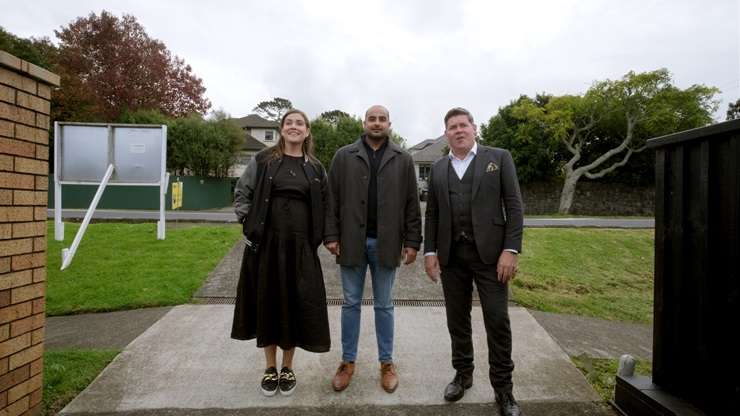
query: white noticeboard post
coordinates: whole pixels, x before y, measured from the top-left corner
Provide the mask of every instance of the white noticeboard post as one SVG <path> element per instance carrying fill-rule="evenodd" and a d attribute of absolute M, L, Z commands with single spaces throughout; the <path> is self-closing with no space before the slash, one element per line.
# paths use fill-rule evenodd
<path fill-rule="evenodd" d="M 160 215 L 157 225 L 157 239 L 165 239 L 165 197 L 169 175 L 166 171 L 166 149 L 167 127 L 162 125 L 103 124 L 95 123 L 71 123 L 55 122 L 54 155 L 55 167 L 54 171 L 55 191 L 54 211 L 55 223 L 55 239 L 62 242 L 64 238 L 64 225 L 62 221 L 62 185 L 69 184 L 99 186 L 95 196 L 70 249 L 63 249 L 62 270 L 69 265 L 104 190 L 107 185 L 126 186 L 159 186 Z"/>

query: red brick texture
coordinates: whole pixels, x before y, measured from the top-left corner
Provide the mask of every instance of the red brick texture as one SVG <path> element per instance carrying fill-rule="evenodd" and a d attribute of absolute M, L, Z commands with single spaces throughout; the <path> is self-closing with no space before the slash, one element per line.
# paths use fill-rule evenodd
<path fill-rule="evenodd" d="M 57 76 L 0 50 L 0 415 L 37 415 L 41 410 L 45 313 L 46 267 L 46 212 L 48 192 L 50 101 L 53 86 L 59 86 Z"/>

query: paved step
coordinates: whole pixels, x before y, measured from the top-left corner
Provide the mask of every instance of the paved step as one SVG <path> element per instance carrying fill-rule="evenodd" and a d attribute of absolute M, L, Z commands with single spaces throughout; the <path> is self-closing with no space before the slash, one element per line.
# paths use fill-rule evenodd
<path fill-rule="evenodd" d="M 242 342 L 229 339 L 233 305 L 182 305 L 174 308 L 129 345 L 99 376 L 92 384 L 61 412 L 65 415 L 100 414 L 202 415 L 253 414 L 325 415 L 355 413 L 384 415 L 447 414 L 494 414 L 493 393 L 488 380 L 487 350 L 480 308 L 473 307 L 473 325 L 476 356 L 475 384 L 458 404 L 445 404 L 442 391 L 454 374 L 450 364 L 450 342 L 445 323 L 444 309 L 437 307 L 396 307 L 396 342 L 394 355 L 401 382 L 395 394 L 387 394 L 380 388 L 372 308 L 364 307 L 357 371 L 351 386 L 340 394 L 331 389 L 330 380 L 340 360 L 339 335 L 340 307 L 330 307 L 329 312 L 333 349 L 327 354 L 312 354 L 298 349 L 295 359 L 295 369 L 299 384 L 294 396 L 265 398 L 257 388 L 264 366 L 264 357 L 253 341 Z M 510 310 L 513 334 L 515 370 L 514 374 L 515 394 L 528 415 L 612 415 L 562 350 L 526 309 L 513 306 Z"/>

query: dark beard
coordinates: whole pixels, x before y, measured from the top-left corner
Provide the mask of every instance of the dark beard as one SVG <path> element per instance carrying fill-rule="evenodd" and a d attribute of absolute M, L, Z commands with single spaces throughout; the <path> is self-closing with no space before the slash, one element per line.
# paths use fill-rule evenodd
<path fill-rule="evenodd" d="M 382 134 L 379 136 L 374 136 L 370 134 L 372 133 L 366 133 L 366 137 L 368 141 L 368 144 L 374 144 L 379 146 L 383 144 L 384 141 L 388 139 L 388 137 L 386 134 Z"/>

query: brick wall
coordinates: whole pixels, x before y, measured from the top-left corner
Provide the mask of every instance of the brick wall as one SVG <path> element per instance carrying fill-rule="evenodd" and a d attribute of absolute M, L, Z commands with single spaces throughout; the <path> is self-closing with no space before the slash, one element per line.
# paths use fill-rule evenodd
<path fill-rule="evenodd" d="M 46 210 L 47 202 L 49 145 L 48 140 L 51 88 L 58 85 L 60 77 L 0 50 L 0 415 L 35 415 L 40 413 L 42 393 L 42 364 L 45 317 L 46 245 Z"/>

